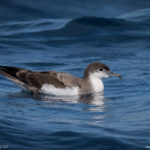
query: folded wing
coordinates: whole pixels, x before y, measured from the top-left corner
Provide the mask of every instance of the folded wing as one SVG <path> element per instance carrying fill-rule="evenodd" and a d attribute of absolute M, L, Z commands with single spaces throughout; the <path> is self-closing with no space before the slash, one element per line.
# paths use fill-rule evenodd
<path fill-rule="evenodd" d="M 49 84 L 54 86 L 57 88 L 62 88 L 69 87 L 80 86 L 79 80 L 77 81 L 78 78 L 75 77 L 70 74 L 65 73 L 61 72 L 50 71 L 38 72 L 25 69 L 21 68 L 13 67 L 4 66 L 0 66 L 0 74 L 4 75 L 5 77 L 9 79 L 16 84 L 33 92 L 39 92 L 39 91 L 44 84 Z"/>

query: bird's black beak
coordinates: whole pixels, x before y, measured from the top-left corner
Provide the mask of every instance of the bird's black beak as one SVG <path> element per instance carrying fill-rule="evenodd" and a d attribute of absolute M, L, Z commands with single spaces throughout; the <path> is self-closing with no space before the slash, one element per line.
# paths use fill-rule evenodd
<path fill-rule="evenodd" d="M 112 76 L 117 77 L 121 79 L 122 79 L 122 75 L 120 74 L 114 73 L 110 71 L 108 71 L 107 74 L 108 76 Z"/>

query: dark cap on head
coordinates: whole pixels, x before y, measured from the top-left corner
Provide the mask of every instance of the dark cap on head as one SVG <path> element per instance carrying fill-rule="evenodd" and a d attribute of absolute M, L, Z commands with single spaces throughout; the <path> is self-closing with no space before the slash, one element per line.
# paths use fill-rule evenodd
<path fill-rule="evenodd" d="M 104 69 L 108 71 L 109 71 L 109 67 L 108 66 L 104 64 L 99 62 L 94 62 L 96 63 L 92 63 L 88 65 L 84 72 L 84 76 L 82 77 L 87 78 L 88 78 L 90 74 L 91 73 L 95 72 L 95 71 L 100 69 Z"/>

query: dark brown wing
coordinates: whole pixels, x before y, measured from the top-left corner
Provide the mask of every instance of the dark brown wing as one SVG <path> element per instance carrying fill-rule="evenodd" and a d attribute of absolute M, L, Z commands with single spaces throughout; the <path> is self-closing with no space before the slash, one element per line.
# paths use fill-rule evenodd
<path fill-rule="evenodd" d="M 21 85 L 34 92 L 34 91 L 38 92 L 41 88 L 43 84 L 51 84 L 58 88 L 65 88 L 66 86 L 69 87 L 78 86 L 80 85 L 79 81 L 81 80 L 75 77 L 70 74 L 58 72 L 53 71 L 49 71 L 39 72 L 28 70 L 22 68 L 10 67 L 4 66 L 0 66 L 0 74 L 4 75 L 5 76 L 12 81 L 17 84 Z"/>
<path fill-rule="evenodd" d="M 45 72 L 40 72 L 40 73 L 42 76 L 47 75 L 45 76 L 46 78 L 47 83 L 46 81 L 46 83 L 55 85 L 55 87 L 59 87 L 57 88 L 62 87 L 62 88 L 69 87 L 80 86 L 80 80 L 82 80 L 70 74 L 62 72 L 50 71 L 43 71 Z"/>

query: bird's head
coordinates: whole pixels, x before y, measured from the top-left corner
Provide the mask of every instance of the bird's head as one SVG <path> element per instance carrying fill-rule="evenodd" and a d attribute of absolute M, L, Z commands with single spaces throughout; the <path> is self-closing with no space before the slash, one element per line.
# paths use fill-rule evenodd
<path fill-rule="evenodd" d="M 114 76 L 115 77 L 117 77 L 121 79 L 122 77 L 120 74 L 114 73 L 111 71 L 110 70 L 108 66 L 104 64 L 99 62 L 94 62 L 96 63 L 92 63 L 88 65 L 84 72 L 84 78 L 88 78 L 92 76 L 92 77 L 100 79 L 106 78 Z"/>

